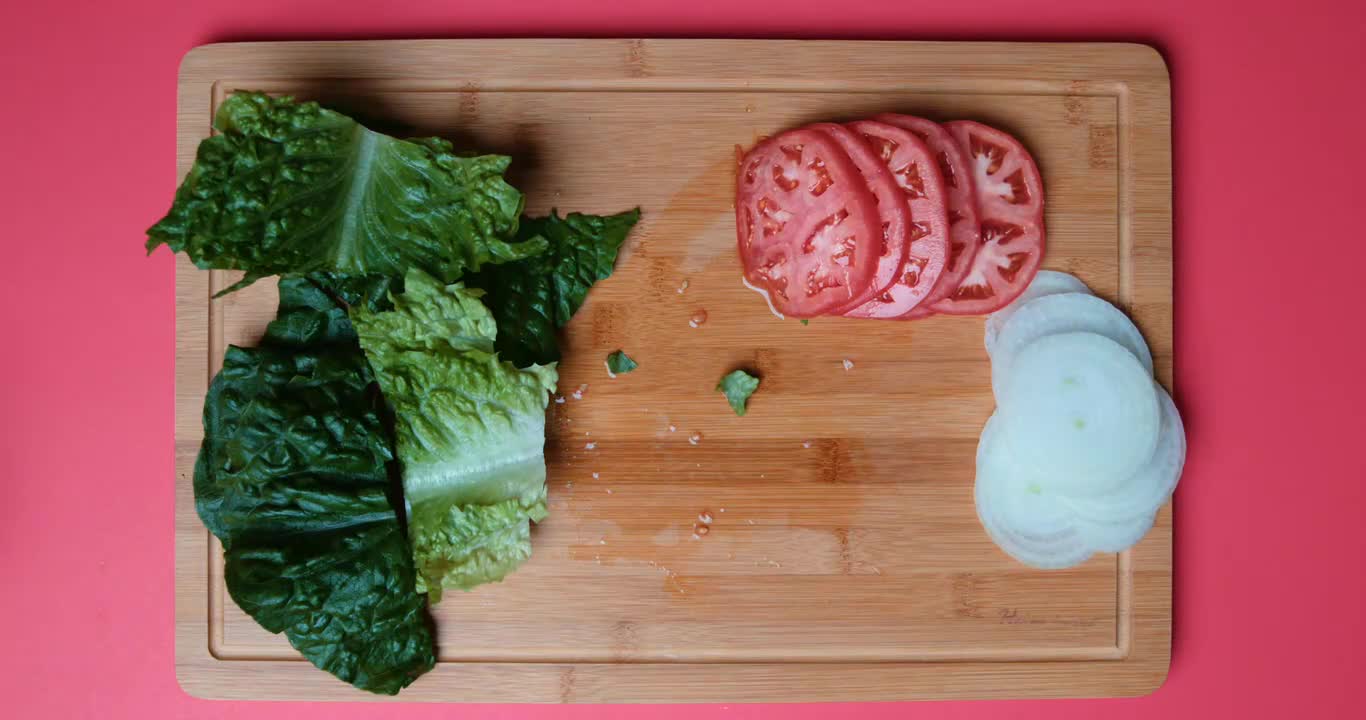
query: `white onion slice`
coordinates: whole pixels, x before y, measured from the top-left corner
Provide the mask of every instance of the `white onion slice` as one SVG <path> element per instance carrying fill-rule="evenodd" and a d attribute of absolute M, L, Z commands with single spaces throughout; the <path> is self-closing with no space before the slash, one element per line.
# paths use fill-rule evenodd
<path fill-rule="evenodd" d="M 1084 562 L 1092 553 L 1071 514 L 1055 496 L 1014 470 L 1018 468 L 1001 441 L 999 419 L 994 414 L 984 427 L 978 446 L 974 495 L 978 517 L 994 543 L 1009 555 L 1024 564 L 1043 569 L 1056 569 L 1074 566 Z"/>
<path fill-rule="evenodd" d="M 1005 307 L 989 315 L 985 321 L 984 342 L 988 355 L 992 354 L 999 333 L 1011 316 L 1026 303 L 1038 297 L 1066 293 L 1074 293 L 1091 294 L 1090 289 L 1078 278 L 1067 273 L 1048 270 L 1040 270 L 1023 293 Z"/>
<path fill-rule="evenodd" d="M 1153 364 L 1151 353 L 1139 330 L 1125 314 L 1103 299 L 1084 293 L 1063 293 L 1040 297 L 1021 305 L 1004 325 L 993 346 L 991 355 L 993 390 L 999 404 L 1005 389 L 1004 384 L 1016 357 L 1022 349 L 1040 338 L 1055 334 L 1082 332 L 1103 335 L 1129 350 L 1151 377 Z"/>
<path fill-rule="evenodd" d="M 1077 516 L 1087 521 L 1105 524 L 1122 523 L 1153 514 L 1166 503 L 1174 491 L 1181 476 L 1186 454 L 1186 438 L 1180 414 L 1170 396 L 1161 386 L 1154 382 L 1161 410 L 1161 426 L 1157 445 L 1152 458 L 1133 475 L 1112 492 L 1100 495 L 1079 496 L 1075 495 L 1064 496 L 1063 501 Z"/>
<path fill-rule="evenodd" d="M 1003 444 L 1020 464 L 1017 472 L 1047 486 L 1050 491 L 1080 495 L 1099 495 L 1115 491 L 1154 455 L 1159 433 L 1161 414 L 1151 374 L 1125 347 L 1102 335 L 1086 332 L 1065 332 L 1039 338 L 1016 353 L 1005 377 L 1005 394 L 999 398 L 998 413 Z M 1067 296 L 1041 297 L 1036 303 Z"/>
<path fill-rule="evenodd" d="M 1118 553 L 1132 546 L 1142 539 L 1154 524 L 1156 514 L 1151 513 L 1128 520 L 1119 522 L 1095 522 L 1076 517 L 1076 525 L 1085 545 L 1097 552 Z"/>

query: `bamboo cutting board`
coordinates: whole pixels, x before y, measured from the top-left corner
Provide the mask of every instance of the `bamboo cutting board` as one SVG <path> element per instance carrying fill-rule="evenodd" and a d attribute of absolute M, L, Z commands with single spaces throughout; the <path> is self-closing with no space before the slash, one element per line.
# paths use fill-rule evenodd
<path fill-rule="evenodd" d="M 566 332 L 560 389 L 584 395 L 550 407 L 547 444 L 552 515 L 533 531 L 534 557 L 505 582 L 447 596 L 435 609 L 440 663 L 398 697 L 405 700 L 595 702 L 872 700 L 1139 695 L 1157 689 L 1167 674 L 1171 638 L 1171 509 L 1137 548 L 1065 571 L 1032 571 L 998 552 L 976 522 L 972 494 L 975 441 L 993 406 L 980 318 L 938 318 L 912 323 L 843 320 L 779 321 L 740 282 L 731 204 L 735 147 L 805 121 L 851 119 L 882 111 L 981 120 L 1014 133 L 1034 153 L 1047 185 L 1048 268 L 1071 271 L 1132 314 L 1152 345 L 1159 377 L 1169 388 L 1172 380 L 1170 91 L 1166 66 L 1154 50 L 1137 45 L 635 40 L 475 40 L 214 45 L 193 50 L 182 63 L 179 87 L 178 170 L 184 177 L 218 103 L 233 89 L 258 89 L 316 99 L 393 135 L 443 135 L 461 146 L 513 155 L 512 182 L 527 194 L 529 211 L 645 212 L 610 279 L 597 286 Z M 205 698 L 371 699 L 301 660 L 283 637 L 265 633 L 225 596 L 219 547 L 195 516 L 191 480 L 206 387 L 228 344 L 253 344 L 276 309 L 273 282 L 211 301 L 235 277 L 197 270 L 181 257 L 177 269 L 177 674 L 186 691 Z M 736 367 L 755 368 L 764 379 L 746 417 L 736 417 L 714 388 L 719 376 Z M 640 362 L 640 370 L 609 380 L 602 361 L 620 347 Z M 693 537 L 700 513 L 713 516 L 709 534 Z"/>

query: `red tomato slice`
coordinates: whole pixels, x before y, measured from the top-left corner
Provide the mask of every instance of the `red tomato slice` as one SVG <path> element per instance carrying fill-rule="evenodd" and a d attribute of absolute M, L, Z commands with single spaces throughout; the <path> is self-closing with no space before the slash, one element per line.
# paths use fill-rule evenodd
<path fill-rule="evenodd" d="M 907 130 L 880 122 L 860 121 L 848 124 L 849 129 L 864 139 L 891 174 L 898 188 L 901 201 L 909 206 L 911 221 L 908 237 L 906 261 L 892 284 L 868 302 L 845 313 L 849 317 L 892 318 L 904 315 L 918 305 L 930 294 L 946 265 L 949 243 L 949 229 L 944 182 L 938 165 L 926 144 Z"/>
<path fill-rule="evenodd" d="M 970 270 L 953 293 L 937 303 L 933 309 L 946 314 L 975 315 L 990 313 L 1007 305 L 1023 292 L 1039 269 L 1045 249 L 1043 184 L 1035 163 L 1030 155 L 1016 139 L 1005 133 L 973 121 L 957 121 L 944 124 L 946 129 L 969 155 L 981 229 L 981 239 Z"/>
<path fill-rule="evenodd" d="M 888 167 L 861 136 L 845 126 L 828 123 L 820 123 L 809 127 L 829 136 L 848 154 L 863 177 L 877 204 L 877 211 L 880 217 L 881 242 L 877 264 L 870 290 L 865 297 L 833 310 L 829 314 L 839 314 L 856 309 L 876 300 L 896 283 L 906 265 L 908 245 L 912 223 L 910 206 Z"/>
<path fill-rule="evenodd" d="M 778 312 L 797 317 L 814 317 L 865 299 L 872 291 L 872 281 L 881 248 L 881 225 L 876 203 L 854 162 L 828 135 L 806 128 L 789 131 L 759 143 L 741 158 L 737 176 L 736 212 L 738 247 L 747 282 L 768 294 Z"/>
<path fill-rule="evenodd" d="M 877 121 L 905 129 L 913 134 L 925 144 L 934 157 L 945 187 L 945 204 L 949 225 L 949 248 L 945 267 L 927 296 L 902 319 L 916 319 L 934 314 L 933 305 L 954 292 L 970 268 L 978 247 L 980 228 L 970 166 L 967 155 L 944 127 L 930 120 L 907 115 L 883 114 L 875 117 Z"/>

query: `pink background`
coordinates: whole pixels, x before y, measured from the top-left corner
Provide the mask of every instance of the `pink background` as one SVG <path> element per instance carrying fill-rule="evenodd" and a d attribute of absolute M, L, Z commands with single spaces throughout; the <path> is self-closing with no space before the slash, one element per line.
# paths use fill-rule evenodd
<path fill-rule="evenodd" d="M 821 718 L 833 709 L 814 706 L 576 707 L 217 703 L 188 698 L 175 683 L 172 646 L 172 482 L 173 271 L 169 253 L 143 258 L 141 233 L 168 205 L 174 182 L 174 101 L 178 60 L 193 45 L 239 39 L 502 36 L 720 36 L 960 39 L 1123 39 L 1156 43 L 1172 65 L 1175 119 L 1177 383 L 1191 439 L 1190 461 L 1178 496 L 1174 658 L 1168 683 L 1151 697 L 1130 700 L 858 706 L 858 716 L 935 718 L 1342 717 L 1361 711 L 1366 493 L 1362 317 L 1357 314 L 1366 258 L 1364 115 L 1366 111 L 1366 4 L 1358 0 L 1236 3 L 1187 0 L 920 1 L 916 0 L 641 0 L 631 9 L 608 9 L 617 2 L 534 0 L 483 3 L 233 0 L 205 3 L 164 0 L 54 2 L 0 8 L 0 332 L 0 704 L 14 717 L 97 718 L 493 718 L 704 717 Z"/>

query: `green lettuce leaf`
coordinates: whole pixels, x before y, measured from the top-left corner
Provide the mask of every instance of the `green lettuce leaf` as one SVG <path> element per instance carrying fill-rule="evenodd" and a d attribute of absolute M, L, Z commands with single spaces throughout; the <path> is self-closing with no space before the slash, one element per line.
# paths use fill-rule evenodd
<path fill-rule="evenodd" d="M 554 213 L 544 218 L 524 218 L 520 225 L 518 238 L 526 242 L 542 236 L 550 245 L 545 253 L 503 265 L 491 265 L 467 279 L 468 286 L 485 290 L 488 295 L 486 301 L 498 325 L 497 349 L 501 357 L 520 367 L 554 362 L 559 359 L 556 331 L 565 326 L 584 301 L 592 284 L 611 276 L 620 247 L 640 216 L 638 209 L 610 216 L 597 216 L 574 213 L 562 218 Z"/>
<path fill-rule="evenodd" d="M 506 156 L 457 156 L 449 142 L 435 138 L 401 140 L 369 130 L 348 117 L 312 103 L 254 93 L 236 93 L 223 102 L 213 122 L 218 133 L 200 143 L 194 166 L 177 192 L 169 213 L 148 231 L 148 252 L 163 244 L 187 254 L 199 268 L 242 269 L 247 277 L 232 290 L 267 275 L 324 272 L 401 276 L 410 267 L 418 267 L 449 281 L 484 265 L 521 259 L 544 251 L 545 241 L 531 236 L 523 243 L 507 242 L 516 234 L 523 198 L 503 177 L 510 161 Z"/>
<path fill-rule="evenodd" d="M 394 411 L 398 455 L 409 512 L 409 536 L 418 572 L 415 587 L 438 602 L 443 588 L 469 589 L 482 583 L 500 580 L 530 555 L 529 523 L 545 517 L 544 410 L 557 379 L 554 367 L 532 366 L 521 371 L 492 352 L 497 332 L 492 316 L 480 301 L 482 293 L 458 284 L 447 286 L 416 268 L 405 277 L 405 294 L 393 298 L 394 310 L 381 312 L 353 307 L 352 320 L 386 399 Z"/>
<path fill-rule="evenodd" d="M 264 343 L 276 346 L 309 347 L 336 346 L 347 352 L 356 352 L 358 340 L 348 314 L 350 306 L 363 306 L 375 311 L 391 308 L 389 295 L 402 290 L 401 278 L 375 275 L 347 276 L 329 273 L 313 273 L 305 276 L 285 276 L 279 280 L 279 305 L 276 319 L 267 326 Z"/>
<path fill-rule="evenodd" d="M 736 414 L 742 417 L 746 412 L 747 400 L 757 389 L 760 383 L 760 379 L 742 370 L 735 370 L 723 377 L 715 389 L 723 393 Z"/>
<path fill-rule="evenodd" d="M 638 367 L 638 363 L 628 356 L 620 349 L 609 354 L 605 362 L 608 372 L 615 376 L 619 374 L 629 373 Z"/>
<path fill-rule="evenodd" d="M 204 436 L 193 479 L 197 510 L 205 525 L 221 540 L 225 550 L 225 577 L 231 598 L 268 631 L 282 633 L 311 663 L 364 690 L 395 694 L 434 665 L 434 650 L 422 596 L 411 591 L 417 578 L 394 501 L 388 468 L 392 453 L 372 375 L 344 309 L 330 298 L 348 297 L 368 308 L 363 295 L 352 291 L 367 283 L 335 278 L 292 278 L 280 281 L 280 312 L 259 348 L 230 347 L 205 399 Z"/>

